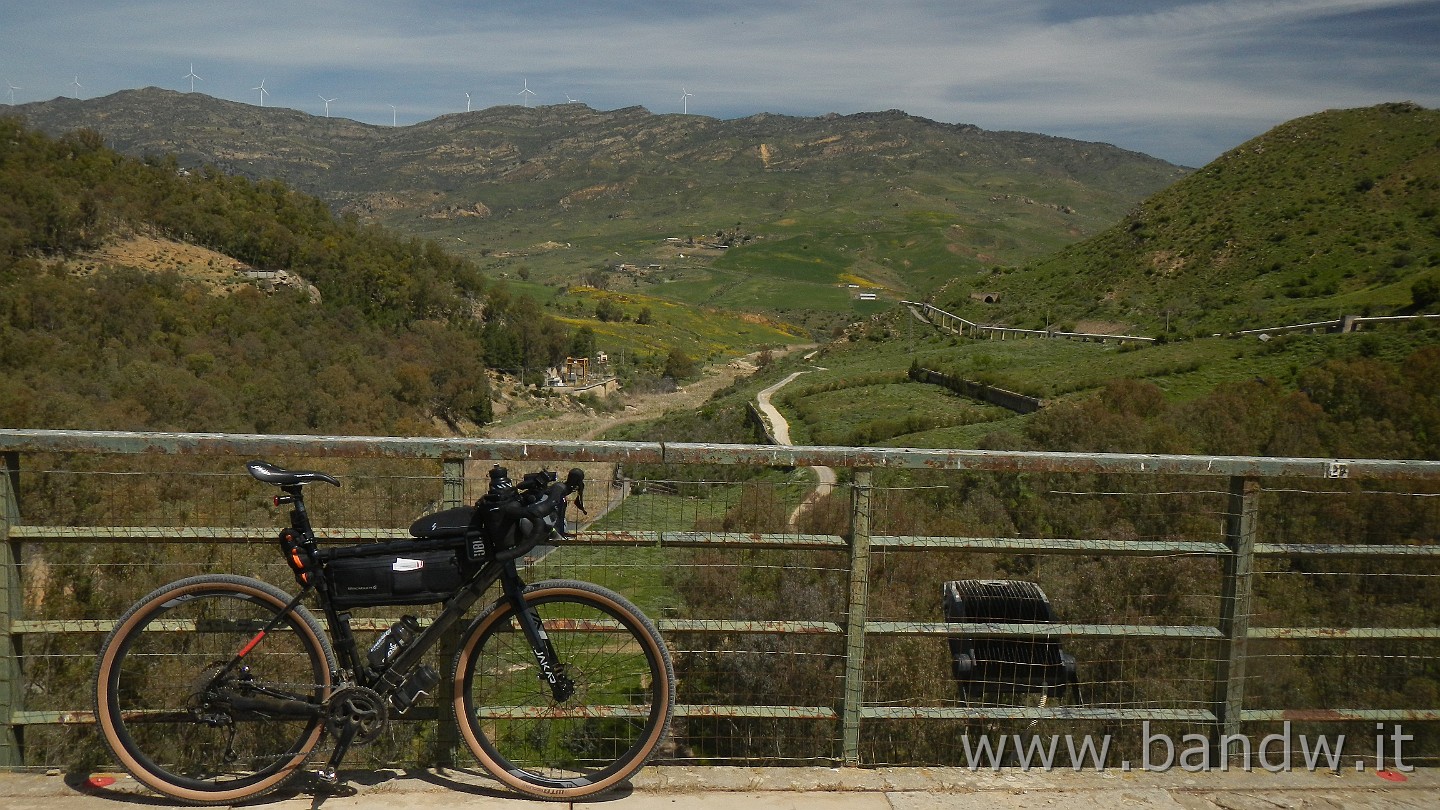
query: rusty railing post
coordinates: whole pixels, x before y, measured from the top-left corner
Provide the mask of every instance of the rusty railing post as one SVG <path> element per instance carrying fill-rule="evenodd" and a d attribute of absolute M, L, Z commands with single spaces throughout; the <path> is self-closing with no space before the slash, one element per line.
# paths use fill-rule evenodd
<path fill-rule="evenodd" d="M 0 621 L 0 767 L 17 767 L 23 765 L 23 729 L 14 723 L 14 718 L 23 708 L 24 681 L 19 637 L 11 634 L 12 623 L 20 618 L 23 609 L 19 543 L 10 541 L 10 526 L 19 524 L 19 452 L 0 452 L 0 570 Z"/>
<path fill-rule="evenodd" d="M 465 459 L 453 458 L 442 459 L 442 475 L 443 491 L 441 508 L 446 509 L 464 505 L 465 501 Z"/>
<path fill-rule="evenodd" d="M 1248 635 L 1252 610 L 1253 567 L 1258 515 L 1259 481 L 1253 477 L 1231 477 L 1226 513 L 1225 540 L 1230 552 L 1222 558 L 1222 593 L 1219 629 L 1223 637 L 1221 654 L 1217 657 L 1214 684 L 1214 713 L 1216 718 L 1212 741 L 1217 764 L 1228 760 L 1232 746 L 1238 742 L 1241 728 L 1241 712 L 1244 706 Z"/>
<path fill-rule="evenodd" d="M 848 607 L 846 621 L 846 644 L 842 731 L 842 761 L 845 766 L 859 765 L 860 715 L 864 691 L 864 662 L 870 558 L 872 499 L 872 470 L 856 468 L 854 472 L 852 492 L 852 527 L 850 541 L 850 574 Z"/>
<path fill-rule="evenodd" d="M 435 765 L 440 766 L 454 766 L 458 761 L 457 757 L 461 742 L 456 716 L 447 709 L 453 702 L 454 692 L 452 679 L 442 676 L 436 694 L 437 715 L 434 747 Z M 442 497 L 441 508 L 446 509 L 465 505 L 465 460 L 460 458 L 447 458 L 442 460 Z M 459 644 L 464 628 L 464 623 L 458 623 L 446 634 L 440 652 L 445 657 L 439 670 L 443 673 Z"/>

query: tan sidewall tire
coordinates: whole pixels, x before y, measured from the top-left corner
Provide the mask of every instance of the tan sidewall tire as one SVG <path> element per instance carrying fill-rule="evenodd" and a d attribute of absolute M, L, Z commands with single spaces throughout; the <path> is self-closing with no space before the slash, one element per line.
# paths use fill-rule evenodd
<path fill-rule="evenodd" d="M 574 788 L 547 788 L 524 780 L 512 774 L 487 754 L 466 717 L 466 699 L 465 674 L 478 642 L 495 622 L 509 618 L 514 613 L 508 602 L 502 599 L 472 624 L 455 659 L 456 663 L 453 674 L 453 707 L 460 732 L 468 748 L 487 772 L 511 788 L 529 795 L 555 800 L 573 799 L 601 793 L 626 780 L 641 768 L 663 739 L 670 724 L 674 698 L 673 670 L 669 672 L 668 686 L 661 695 L 661 720 L 651 729 L 640 756 L 628 767 L 600 781 Z M 569 596 L 603 605 L 620 614 L 630 616 L 640 628 L 654 629 L 638 610 L 624 602 L 615 601 L 618 595 L 597 586 L 580 587 L 586 583 L 551 581 L 536 583 L 525 591 L 525 598 L 537 600 Z M 658 637 L 642 631 L 637 637 L 647 646 L 647 654 L 668 669 L 669 656 Z"/>
<path fill-rule="evenodd" d="M 135 759 L 122 743 L 109 709 L 110 672 L 121 646 L 120 641 L 131 633 L 139 623 L 151 615 L 158 604 L 188 593 L 221 589 L 258 597 L 278 608 L 283 608 L 289 600 L 279 600 L 264 583 L 239 576 L 215 575 L 179 581 L 154 592 L 129 610 L 106 641 L 97 664 L 96 691 L 96 722 L 103 739 L 124 769 L 140 782 L 158 793 L 188 802 L 200 804 L 228 804 L 262 795 L 294 777 L 314 749 L 324 731 L 324 724 L 318 723 L 295 756 L 278 771 L 263 781 L 228 791 L 200 791 L 183 788 L 161 778 Z M 313 620 L 305 609 L 297 606 L 295 626 L 304 633 L 308 642 L 327 656 L 328 671 L 334 667 L 333 655 L 322 637 L 316 635 Z M 327 671 L 325 687 L 327 693 L 331 687 Z"/>

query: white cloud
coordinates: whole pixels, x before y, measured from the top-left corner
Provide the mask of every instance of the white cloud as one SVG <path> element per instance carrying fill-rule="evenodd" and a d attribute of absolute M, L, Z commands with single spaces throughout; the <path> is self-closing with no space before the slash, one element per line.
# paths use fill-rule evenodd
<path fill-rule="evenodd" d="M 24 101 L 71 93 L 69 81 L 80 72 L 87 96 L 151 84 L 183 90 L 190 62 L 205 79 L 197 88 L 213 95 L 253 102 L 249 89 L 266 77 L 272 103 L 318 111 L 317 94 L 341 97 L 333 113 L 388 124 L 392 102 L 415 120 L 462 109 L 467 90 L 477 106 L 514 102 L 523 76 L 541 103 L 557 103 L 570 93 L 602 109 L 643 103 L 658 112 L 678 112 L 681 85 L 691 91 L 690 111 L 729 118 L 764 111 L 805 114 L 897 108 L 936 119 L 1101 139 L 1182 162 L 1198 163 L 1283 120 L 1320 109 L 1410 99 L 1433 107 L 1440 103 L 1440 29 L 1427 38 L 1415 30 L 1440 27 L 1438 0 L 1222 0 L 1162 3 L 1116 0 L 1083 5 L 1039 0 L 928 0 L 769 2 L 555 2 L 479 4 L 465 0 L 235 3 L 168 0 L 121 4 L 96 0 L 58 0 L 9 17 L 0 32 L 0 73 L 26 88 Z"/>

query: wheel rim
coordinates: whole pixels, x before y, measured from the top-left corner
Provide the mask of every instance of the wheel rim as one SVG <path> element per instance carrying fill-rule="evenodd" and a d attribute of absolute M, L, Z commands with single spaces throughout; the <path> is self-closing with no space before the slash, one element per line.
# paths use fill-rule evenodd
<path fill-rule="evenodd" d="M 473 641 L 462 688 L 466 733 L 481 763 L 514 787 L 540 793 L 599 790 L 629 774 L 656 743 L 669 710 L 668 674 L 650 637 L 619 608 L 589 594 L 546 593 L 526 598 L 540 617 L 567 675 L 575 680 L 575 694 L 559 704 L 540 673 L 524 635 L 509 607 L 493 615 Z"/>
<path fill-rule="evenodd" d="M 286 778 L 317 742 L 322 729 L 319 719 L 264 718 L 253 712 L 228 711 L 203 697 L 204 688 L 227 661 L 249 643 L 282 605 L 264 595 L 236 589 L 198 589 L 165 596 L 134 617 L 124 638 L 111 657 L 102 696 L 108 717 L 101 719 L 118 744 L 116 753 L 137 776 L 160 791 L 186 797 L 192 794 L 214 798 L 258 792 Z M 253 694 L 256 684 L 319 701 L 328 692 L 329 668 L 310 629 L 292 618 L 255 643 L 245 657 L 244 683 L 229 692 Z"/>

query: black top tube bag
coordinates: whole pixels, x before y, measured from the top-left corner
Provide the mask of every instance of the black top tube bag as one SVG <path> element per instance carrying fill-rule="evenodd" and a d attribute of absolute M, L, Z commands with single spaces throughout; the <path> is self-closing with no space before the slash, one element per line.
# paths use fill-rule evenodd
<path fill-rule="evenodd" d="M 521 493 L 512 488 L 483 496 L 474 507 L 462 506 L 440 511 L 417 520 L 410 528 L 411 535 L 417 538 L 438 540 L 447 538 L 462 541 L 466 561 L 478 565 L 492 559 L 510 559 L 528 552 L 562 523 L 564 518 L 565 494 L 562 488 L 552 486 L 544 491 Z"/>

